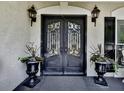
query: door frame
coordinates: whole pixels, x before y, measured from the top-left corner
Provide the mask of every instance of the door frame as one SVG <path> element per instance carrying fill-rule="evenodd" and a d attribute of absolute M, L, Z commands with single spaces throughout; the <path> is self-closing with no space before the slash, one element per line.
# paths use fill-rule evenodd
<path fill-rule="evenodd" d="M 64 17 L 62 16 L 71 17 L 81 17 L 84 21 L 84 34 L 83 32 L 84 36 L 83 38 L 84 40 L 83 44 L 84 46 L 83 52 L 84 50 L 83 55 L 84 53 L 83 65 L 83 72 L 84 74 L 82 75 L 86 76 L 87 74 L 87 15 L 53 15 L 45 14 L 41 14 L 41 45 L 40 43 L 41 51 L 40 52 L 41 56 L 45 57 L 44 56 L 44 46 L 45 48 L 44 44 L 45 46 L 44 42 L 45 40 L 44 35 L 45 37 L 44 32 L 44 20 L 45 18 L 43 17 L 47 17 L 51 16 L 58 17 L 56 16 L 61 17 L 59 16 Z M 44 63 L 43 65 L 44 61 L 40 66 L 40 69 L 41 75 L 44 73 L 42 72 L 44 68 Z"/>

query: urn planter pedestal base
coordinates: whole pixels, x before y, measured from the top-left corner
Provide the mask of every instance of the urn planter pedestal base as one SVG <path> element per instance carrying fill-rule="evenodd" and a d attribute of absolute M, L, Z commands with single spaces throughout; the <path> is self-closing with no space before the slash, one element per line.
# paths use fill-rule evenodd
<path fill-rule="evenodd" d="M 98 76 L 99 77 L 94 77 L 94 82 L 97 84 L 105 86 L 109 86 L 108 85 L 106 81 L 103 76 L 104 76 L 104 75 L 107 71 L 106 66 L 107 66 L 106 62 L 96 62 L 95 65 L 95 70 Z"/>
<path fill-rule="evenodd" d="M 23 85 L 27 87 L 32 88 L 37 85 L 40 81 L 40 79 L 36 78 L 35 79 L 31 79 L 29 76 L 25 81 L 25 83 Z"/>
<path fill-rule="evenodd" d="M 28 87 L 33 88 L 34 86 L 40 82 L 40 78 L 39 80 L 36 75 L 38 71 L 38 69 L 39 63 L 35 61 L 31 61 L 26 63 L 27 67 L 26 73 L 30 76 L 28 77 L 23 85 Z"/>
<path fill-rule="evenodd" d="M 105 86 L 109 86 L 108 85 L 105 79 L 104 78 L 94 77 L 94 82 L 97 84 Z"/>

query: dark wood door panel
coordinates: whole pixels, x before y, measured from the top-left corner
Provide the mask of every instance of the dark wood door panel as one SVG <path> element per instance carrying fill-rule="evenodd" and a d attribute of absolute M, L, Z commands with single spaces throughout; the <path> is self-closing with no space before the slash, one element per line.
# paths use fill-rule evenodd
<path fill-rule="evenodd" d="M 63 74 L 68 73 L 66 72 L 73 73 L 83 73 L 84 61 L 84 50 L 85 46 L 84 44 L 85 38 L 84 40 L 85 35 L 84 33 L 85 31 L 84 26 L 84 22 L 83 17 L 79 17 L 75 16 L 74 17 L 64 16 L 45 16 L 43 20 L 44 20 L 43 23 L 44 24 L 43 31 L 42 31 L 44 39 L 43 40 L 44 44 L 43 48 L 44 50 L 43 54 L 45 58 L 44 66 L 44 73 L 47 72 L 56 73 L 54 72 L 59 72 Z"/>

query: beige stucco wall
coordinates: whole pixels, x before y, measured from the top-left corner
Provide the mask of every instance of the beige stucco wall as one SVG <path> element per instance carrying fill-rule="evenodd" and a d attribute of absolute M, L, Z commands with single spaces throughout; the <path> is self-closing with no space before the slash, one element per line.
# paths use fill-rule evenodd
<path fill-rule="evenodd" d="M 22 1 L 16 2 L 18 1 L 5 1 L 7 2 L 1 1 L 0 4 L 0 41 L 1 39 L 0 48 L 0 91 L 3 90 L 12 90 L 18 86 L 27 76 L 26 72 L 25 74 L 26 66 L 27 65 L 20 63 L 22 62 L 18 61 L 18 57 L 26 55 L 25 51 L 24 53 L 25 48 L 25 44 L 30 41 L 30 36 L 32 36 L 32 38 L 36 38 L 37 40 L 41 37 L 36 37 L 35 33 L 36 34 L 38 34 L 37 31 L 33 33 L 35 34 L 34 35 L 30 35 L 32 29 L 30 25 L 30 18 L 29 20 L 27 9 L 33 4 L 30 2 Z M 55 5 L 58 3 L 50 2 L 52 3 L 43 2 L 45 3 L 39 2 L 34 2 L 32 3 L 37 4 L 37 7 L 41 8 L 47 6 Z"/>
<path fill-rule="evenodd" d="M 12 90 L 24 80 L 27 76 L 25 72 L 26 68 L 25 64 L 22 64 L 22 63 L 18 61 L 18 57 L 21 56 L 25 55 L 24 51 L 25 45 L 26 42 L 29 41 L 30 29 L 29 29 L 30 27 L 28 18 L 27 14 L 27 10 L 28 4 L 27 2 L 2 2 L 1 0 L 0 5 L 0 91 L 3 90 Z"/>
<path fill-rule="evenodd" d="M 91 21 L 91 16 L 88 16 L 87 21 L 87 76 L 92 76 L 96 75 L 96 72 L 94 70 L 94 64 L 93 66 L 89 60 L 90 56 L 90 51 L 92 51 L 91 48 L 92 46 L 96 46 L 99 43 L 101 43 L 103 47 L 104 43 L 104 17 L 109 16 L 111 16 L 112 11 L 118 8 L 123 7 L 124 7 L 124 2 L 68 2 L 69 7 L 70 6 L 74 6 L 86 9 L 92 11 L 93 7 L 94 9 L 95 3 L 101 11 L 98 19 L 97 20 L 96 27 L 94 27 L 94 25 Z M 40 34 L 41 28 L 39 28 L 41 24 L 40 16 L 38 14 L 37 19 L 38 19 L 36 23 L 34 23 L 33 27 L 31 29 L 31 33 L 30 40 L 32 41 L 36 41 L 39 46 L 40 44 Z M 60 5 L 59 2 L 33 2 L 31 3 L 34 4 L 36 6 L 37 10 L 48 7 L 53 6 L 58 6 Z M 106 76 L 112 76 L 115 74 L 111 73 L 107 73 Z M 104 51 L 104 46 L 103 49 Z M 51 3 L 51 5 L 49 4 Z M 53 11 L 54 13 L 54 10 Z"/>

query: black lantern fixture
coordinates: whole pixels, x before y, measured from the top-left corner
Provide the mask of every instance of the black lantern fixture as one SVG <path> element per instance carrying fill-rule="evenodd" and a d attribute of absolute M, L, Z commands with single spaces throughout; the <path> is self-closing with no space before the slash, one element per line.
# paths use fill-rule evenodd
<path fill-rule="evenodd" d="M 92 15 L 92 22 L 94 22 L 94 26 L 96 26 L 96 19 L 98 18 L 100 11 L 96 5 L 95 6 L 91 13 Z"/>
<path fill-rule="evenodd" d="M 32 23 L 35 22 L 36 22 L 36 15 L 37 13 L 33 4 L 32 7 L 28 9 L 29 14 L 29 18 L 31 18 L 31 25 L 32 27 Z"/>

